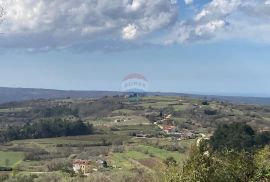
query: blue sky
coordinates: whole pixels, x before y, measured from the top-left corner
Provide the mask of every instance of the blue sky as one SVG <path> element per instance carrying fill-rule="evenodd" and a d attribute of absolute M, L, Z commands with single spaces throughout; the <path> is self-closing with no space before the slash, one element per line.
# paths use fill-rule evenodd
<path fill-rule="evenodd" d="M 152 3 L 144 0 L 117 0 L 113 3 L 108 0 L 100 0 L 100 2 L 82 0 L 54 1 L 47 3 L 42 1 L 15 2 L 15 0 L 0 1 L 0 6 L 4 1 L 5 16 L 0 26 L 0 30 L 3 34 L 0 39 L 0 78 L 0 86 L 11 87 L 44 88 L 71 90 L 121 90 L 121 80 L 130 73 L 141 73 L 148 79 L 150 91 L 178 92 L 208 94 L 255 96 L 270 96 L 270 60 L 269 42 L 270 18 L 270 8 L 268 1 L 252 0 L 248 2 L 240 0 L 180 1 L 158 0 Z M 256 21 L 257 30 L 253 28 Z M 60 6 L 62 14 L 58 14 Z"/>

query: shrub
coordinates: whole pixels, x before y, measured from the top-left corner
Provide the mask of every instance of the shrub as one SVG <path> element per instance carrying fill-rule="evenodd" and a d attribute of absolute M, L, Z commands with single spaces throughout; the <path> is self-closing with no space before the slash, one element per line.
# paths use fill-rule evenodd
<path fill-rule="evenodd" d="M 168 157 L 168 159 L 167 157 L 165 161 L 164 159 L 164 163 L 168 166 L 172 166 L 170 165 L 175 166 L 177 162 L 176 161 L 173 157 Z"/>
<path fill-rule="evenodd" d="M 72 166 L 72 165 L 71 161 L 69 161 L 65 159 L 55 159 L 47 163 L 47 164 L 48 171 L 56 171 L 63 170 L 65 168 L 71 168 Z"/>
<path fill-rule="evenodd" d="M 217 111 L 215 110 L 209 109 L 205 109 L 204 112 L 205 114 L 210 115 L 216 115 L 217 113 Z"/>

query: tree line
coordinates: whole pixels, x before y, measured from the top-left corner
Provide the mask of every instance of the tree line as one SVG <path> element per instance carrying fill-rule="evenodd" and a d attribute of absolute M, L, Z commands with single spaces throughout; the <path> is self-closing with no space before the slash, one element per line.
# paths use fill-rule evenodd
<path fill-rule="evenodd" d="M 52 117 L 56 117 L 68 115 L 72 115 L 76 117 L 79 117 L 79 111 L 78 109 L 74 109 L 64 106 L 54 106 L 56 107 L 49 108 L 45 108 L 35 109 L 34 112 L 35 113 L 39 114 L 42 118 L 43 117 L 47 118 Z"/>
<path fill-rule="evenodd" d="M 31 123 L 27 123 L 23 126 L 13 126 L 8 127 L 6 131 L 1 132 L 0 137 L 0 142 L 5 142 L 14 140 L 27 139 L 48 138 L 58 137 L 65 136 L 72 136 L 83 135 L 92 134 L 94 129 L 92 125 L 90 124 L 86 124 L 81 120 L 75 121 L 75 122 L 63 120 L 61 119 L 56 119 L 52 120 L 43 120 L 39 122 Z"/>

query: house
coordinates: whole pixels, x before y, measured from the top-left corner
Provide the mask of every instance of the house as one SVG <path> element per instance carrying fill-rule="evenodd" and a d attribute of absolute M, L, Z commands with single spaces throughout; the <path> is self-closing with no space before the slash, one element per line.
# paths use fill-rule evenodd
<path fill-rule="evenodd" d="M 163 127 L 163 131 L 168 134 L 174 132 L 175 132 L 176 128 L 175 126 L 171 125 L 166 125 L 164 126 Z"/>
<path fill-rule="evenodd" d="M 75 173 L 80 173 L 80 172 L 85 175 L 89 174 L 92 171 L 91 166 L 91 161 L 87 160 L 74 160 L 73 163 L 73 169 Z"/>

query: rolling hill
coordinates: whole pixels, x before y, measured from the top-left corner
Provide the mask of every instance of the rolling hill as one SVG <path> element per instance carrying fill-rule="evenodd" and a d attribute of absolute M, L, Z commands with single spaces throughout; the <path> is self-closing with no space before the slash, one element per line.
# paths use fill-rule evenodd
<path fill-rule="evenodd" d="M 114 91 L 80 91 L 58 90 L 45 89 L 25 88 L 16 88 L 0 87 L 0 103 L 15 102 L 30 100 L 41 99 L 67 98 L 67 97 L 79 99 L 94 98 L 92 99 L 100 98 L 105 96 L 109 96 L 122 95 L 126 93 Z M 194 98 L 205 99 L 216 99 L 235 103 L 256 104 L 266 105 L 270 105 L 270 98 L 254 97 L 242 97 L 226 96 L 204 95 L 185 94 L 181 93 L 172 93 L 154 92 L 150 92 L 146 94 L 150 96 L 156 95 L 165 96 L 189 96 Z"/>

